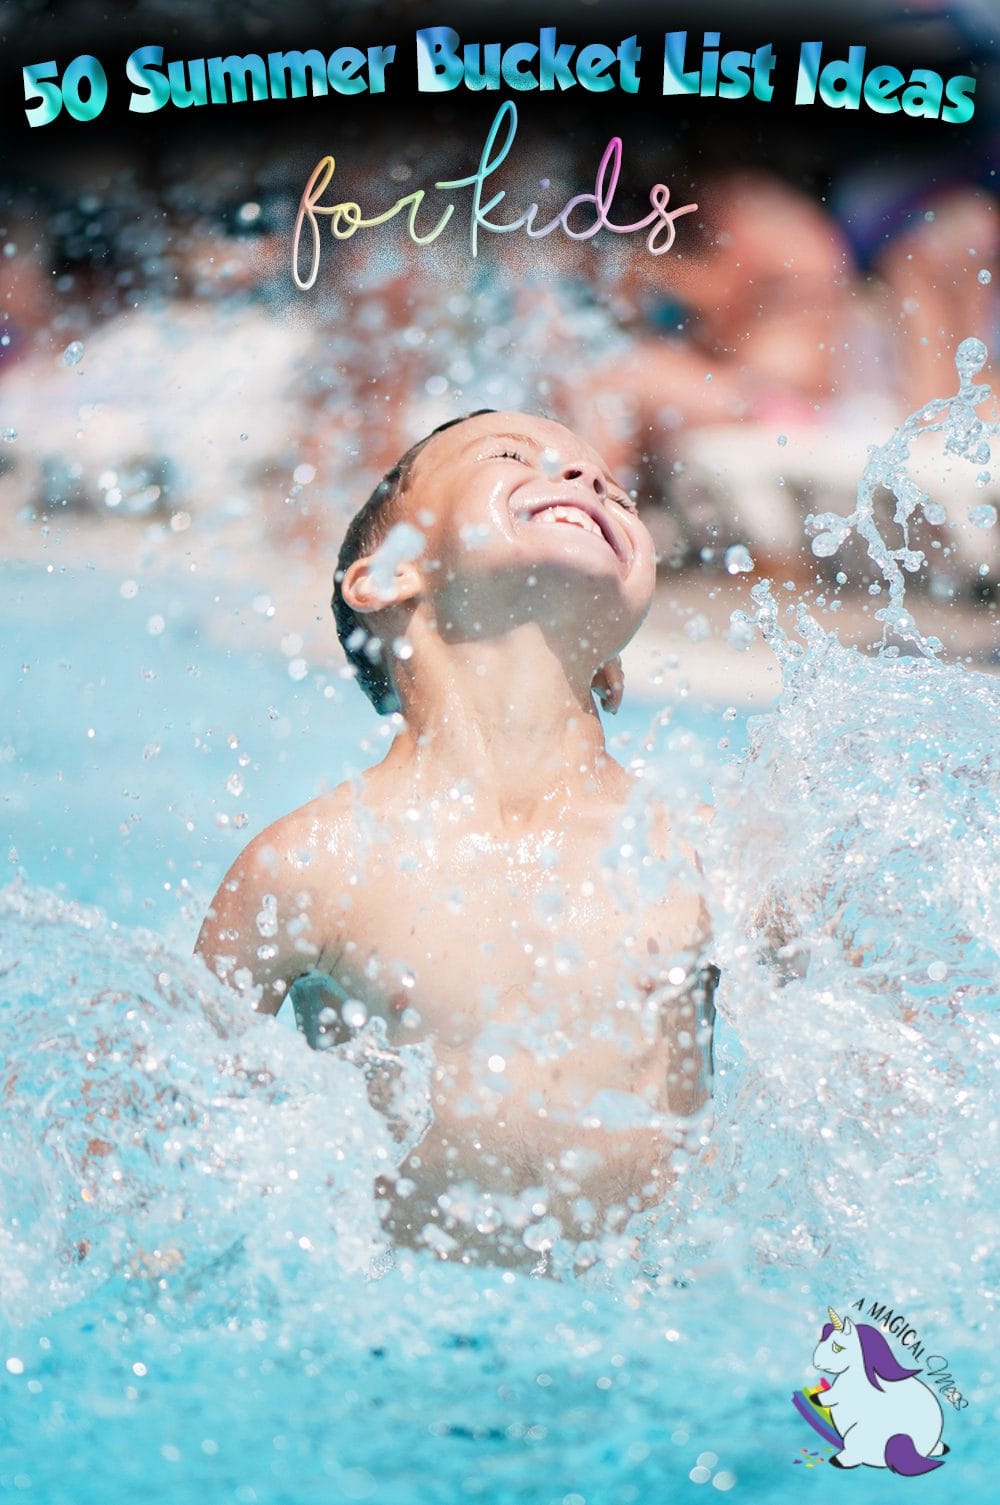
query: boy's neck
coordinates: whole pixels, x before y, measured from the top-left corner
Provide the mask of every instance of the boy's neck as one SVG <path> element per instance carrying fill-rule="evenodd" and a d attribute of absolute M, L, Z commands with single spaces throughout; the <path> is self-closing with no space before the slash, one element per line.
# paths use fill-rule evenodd
<path fill-rule="evenodd" d="M 477 818 L 498 829 L 553 823 L 563 817 L 568 806 L 618 796 L 628 776 L 606 752 L 603 729 L 590 690 L 595 666 L 590 661 L 567 666 L 548 649 L 532 642 L 530 651 L 508 639 L 434 645 L 430 664 L 425 661 L 404 691 L 406 724 L 379 769 L 397 783 L 405 778 L 416 796 L 426 797 L 470 781 Z"/>

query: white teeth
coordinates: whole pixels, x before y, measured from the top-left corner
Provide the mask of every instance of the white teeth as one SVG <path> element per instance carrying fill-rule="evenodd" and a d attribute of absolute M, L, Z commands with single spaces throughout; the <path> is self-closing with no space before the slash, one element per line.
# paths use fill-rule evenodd
<path fill-rule="evenodd" d="M 552 507 L 546 508 L 537 516 L 541 522 L 566 522 L 582 527 L 598 536 L 603 538 L 602 530 L 593 518 L 582 509 L 574 506 L 558 504 Z"/>

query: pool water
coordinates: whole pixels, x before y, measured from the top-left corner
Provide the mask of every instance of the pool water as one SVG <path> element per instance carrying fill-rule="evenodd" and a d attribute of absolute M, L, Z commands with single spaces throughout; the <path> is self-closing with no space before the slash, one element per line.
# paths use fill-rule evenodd
<path fill-rule="evenodd" d="M 751 721 L 680 701 L 666 724 L 634 697 L 607 729 L 626 763 L 641 743 L 651 776 L 699 796 L 710 785 L 719 811 L 703 856 L 720 915 L 719 1078 L 712 1153 L 686 1165 L 676 1202 L 642 1225 L 640 1262 L 610 1241 L 602 1261 L 571 1281 L 455 1265 L 421 1252 L 375 1262 L 371 1175 L 393 1143 L 348 1063 L 308 1050 L 287 1021 L 250 1015 L 189 956 L 201 912 L 228 864 L 256 829 L 377 757 L 384 742 L 371 708 L 337 670 L 225 645 L 211 630 L 211 591 L 163 577 L 130 598 L 108 573 L 7 566 L 1 769 L 10 882 L 0 895 L 0 1178 L 3 1182 L 0 1487 L 13 1498 L 77 1505 L 137 1498 L 253 1502 L 512 1500 L 584 1505 L 696 1496 L 699 1488 L 765 1501 L 794 1493 L 868 1501 L 894 1485 L 866 1468 L 844 1483 L 789 1398 L 818 1377 L 809 1362 L 828 1308 L 878 1298 L 906 1313 L 931 1353 L 945 1355 L 967 1408 L 944 1404 L 948 1463 L 915 1487 L 934 1502 L 992 1498 L 995 1477 L 996 1101 L 997 908 L 997 686 L 985 677 L 923 659 L 870 660 L 821 635 L 786 658 L 780 712 Z M 764 966 L 761 951 L 784 945 L 781 965 Z"/>

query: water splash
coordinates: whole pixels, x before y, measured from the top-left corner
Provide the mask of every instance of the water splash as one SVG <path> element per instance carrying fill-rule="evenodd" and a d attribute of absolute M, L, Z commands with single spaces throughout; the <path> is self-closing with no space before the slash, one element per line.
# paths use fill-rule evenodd
<path fill-rule="evenodd" d="M 154 934 L 124 930 L 96 911 L 15 883 L 0 893 L 0 1239 L 5 1269 L 0 1316 L 20 1323 L 81 1299 L 108 1280 L 170 1281 L 179 1294 L 208 1299 L 228 1269 L 248 1315 L 278 1287 L 289 1247 L 305 1262 L 347 1278 L 368 1272 L 385 1248 L 372 1191 L 374 1173 L 397 1165 L 420 1133 L 427 1089 L 412 1051 L 393 1052 L 361 1031 L 349 1048 L 318 1053 L 267 1016 L 257 1015 L 193 959 L 179 955 Z"/>
<path fill-rule="evenodd" d="M 990 392 L 972 380 L 987 358 L 982 342 L 967 339 L 958 350 L 959 391 L 927 405 L 870 454 L 851 515 L 815 517 L 817 553 L 834 552 L 855 528 L 890 588 L 881 644 L 874 657 L 844 646 L 798 603 L 795 639 L 783 630 L 768 580 L 752 588 L 755 613 L 736 613 L 740 625 L 761 632 L 782 665 L 782 695 L 775 712 L 751 720 L 749 754 L 716 781 L 717 818 L 701 849 L 723 976 L 718 1119 L 711 1149 L 685 1180 L 685 1207 L 665 1216 L 648 1252 L 696 1281 L 720 1263 L 785 1284 L 794 1268 L 813 1272 L 825 1289 L 906 1291 L 943 1321 L 985 1334 L 997 1289 L 998 1176 L 996 1154 L 983 1126 L 995 1120 L 997 1013 L 1000 1008 L 1000 690 L 995 679 L 943 661 L 941 642 L 924 636 L 905 607 L 905 578 L 925 562 L 907 538 L 911 518 L 932 505 L 906 472 L 911 443 L 923 433 L 942 432 L 949 452 L 982 466 L 995 428 L 974 413 Z M 902 544 L 892 548 L 878 531 L 873 500 L 882 486 L 894 494 Z M 957 1227 L 971 1230 L 961 1256 L 953 1245 Z M 918 650 L 902 657 L 890 634 Z"/>
<path fill-rule="evenodd" d="M 883 624 L 883 647 L 890 633 L 910 643 L 929 658 L 941 652 L 941 642 L 920 632 L 905 605 L 905 573 L 916 574 L 926 562 L 925 554 L 910 545 L 910 527 L 919 508 L 930 523 L 944 522 L 946 509 L 931 500 L 909 475 L 906 467 L 913 441 L 929 433 L 944 433 L 946 452 L 981 467 L 990 463 L 990 441 L 1000 430 L 1000 425 L 980 419 L 975 410 L 991 396 L 989 387 L 974 380 L 985 364 L 988 353 L 983 341 L 971 337 L 960 343 L 954 359 L 959 378 L 959 390 L 951 397 L 933 400 L 908 417 L 887 442 L 873 447 L 857 488 L 855 509 L 847 516 L 830 512 L 806 516 L 805 525 L 813 532 L 812 551 L 818 557 L 832 556 L 855 530 L 867 543 L 868 553 L 888 585 L 889 603 L 874 613 Z M 882 488 L 890 492 L 897 500 L 893 520 L 902 533 L 902 543 L 893 549 L 882 536 L 875 515 L 876 497 Z M 756 597 L 763 610 L 757 619 L 780 658 L 785 649 L 784 636 L 777 628 L 766 590 Z"/>
<path fill-rule="evenodd" d="M 840 1289 L 925 1283 L 921 1294 L 968 1327 L 980 1324 L 992 1301 L 998 1188 L 995 1154 L 981 1128 L 996 1112 L 995 1044 L 1000 968 L 1000 763 L 995 736 L 1000 700 L 995 682 L 959 668 L 913 659 L 884 662 L 847 650 L 831 638 L 786 667 L 781 707 L 753 724 L 748 760 L 718 781 L 715 826 L 701 851 L 717 923 L 716 953 L 725 981 L 719 1004 L 732 1033 L 721 1040 L 722 1078 L 713 1160 L 698 1169 L 697 1213 L 718 1257 L 724 1246 L 735 1263 L 787 1281 L 790 1269 L 806 1267 Z M 975 1227 L 973 1260 L 956 1260 L 952 1229 Z"/>

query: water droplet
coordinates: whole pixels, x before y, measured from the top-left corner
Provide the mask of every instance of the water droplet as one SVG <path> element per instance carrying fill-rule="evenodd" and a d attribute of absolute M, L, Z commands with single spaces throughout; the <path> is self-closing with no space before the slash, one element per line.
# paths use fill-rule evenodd
<path fill-rule="evenodd" d="M 988 529 L 996 524 L 998 514 L 996 507 L 985 502 L 969 510 L 968 514 L 968 520 L 974 527 L 984 530 Z"/>
<path fill-rule="evenodd" d="M 777 435 L 777 444 L 782 447 L 787 446 L 787 436 L 783 434 Z"/>
<path fill-rule="evenodd" d="M 971 336 L 961 342 L 956 353 L 955 362 L 959 375 L 966 381 L 981 370 L 986 361 L 988 353 L 986 347 L 982 341 Z"/>
<path fill-rule="evenodd" d="M 553 1216 L 545 1216 L 540 1218 L 538 1223 L 526 1229 L 522 1236 L 522 1241 L 526 1247 L 537 1253 L 550 1249 L 562 1231 L 562 1226 L 559 1220 Z M 532 1204 L 533 1210 L 540 1204 Z"/>
<path fill-rule="evenodd" d="M 731 614 L 729 628 L 726 635 L 727 642 L 738 651 L 746 651 L 754 641 L 755 635 L 754 626 L 747 614 L 741 611 L 735 611 Z"/>
<path fill-rule="evenodd" d="M 242 794 L 245 786 L 242 778 L 238 773 L 234 772 L 229 775 L 226 784 L 226 788 L 230 795 L 237 796 Z"/>
<path fill-rule="evenodd" d="M 85 352 L 85 347 L 83 341 L 72 341 L 65 349 L 63 353 L 62 360 L 65 365 L 70 367 L 75 366 L 82 360 Z"/>
<path fill-rule="evenodd" d="M 941 961 L 935 961 L 930 964 L 927 969 L 927 974 L 930 979 L 934 981 L 942 981 L 948 976 L 948 969 L 945 963 Z"/>
<path fill-rule="evenodd" d="M 725 551 L 724 559 L 727 572 L 731 574 L 750 572 L 754 569 L 754 561 L 747 548 L 742 545 L 733 545 Z"/>
<path fill-rule="evenodd" d="M 349 1028 L 358 1029 L 364 1025 L 368 1017 L 368 1013 L 364 1004 L 356 999 L 349 999 L 344 1002 L 341 1010 L 341 1014 L 344 1022 Z"/>
<path fill-rule="evenodd" d="M 5 427 L 2 432 L 2 436 L 5 442 L 11 443 L 16 441 L 18 437 L 18 431 L 12 427 Z"/>
<path fill-rule="evenodd" d="M 460 528 L 460 538 L 466 549 L 472 551 L 484 547 L 490 540 L 493 530 L 487 523 L 467 523 Z"/>
<path fill-rule="evenodd" d="M 977 279 L 980 284 L 985 286 L 990 284 L 992 279 L 991 274 L 988 269 L 983 268 L 977 273 Z"/>
<path fill-rule="evenodd" d="M 405 522 L 400 522 L 393 527 L 372 557 L 370 580 L 377 592 L 386 593 L 391 590 L 397 566 L 418 558 L 425 544 L 425 536 L 420 530 Z"/>

